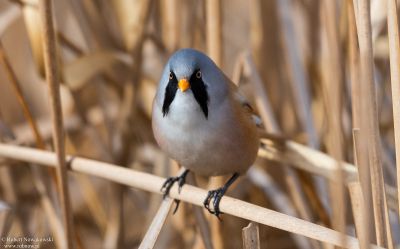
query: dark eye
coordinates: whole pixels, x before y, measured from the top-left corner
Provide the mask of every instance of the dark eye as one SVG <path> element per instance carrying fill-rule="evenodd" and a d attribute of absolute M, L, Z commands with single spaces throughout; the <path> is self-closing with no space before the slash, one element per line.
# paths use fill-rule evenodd
<path fill-rule="evenodd" d="M 171 71 L 169 74 L 169 79 L 172 80 L 173 79 L 173 75 Z"/>
<path fill-rule="evenodd" d="M 202 76 L 202 74 L 200 70 L 196 72 L 196 78 L 200 79 Z"/>

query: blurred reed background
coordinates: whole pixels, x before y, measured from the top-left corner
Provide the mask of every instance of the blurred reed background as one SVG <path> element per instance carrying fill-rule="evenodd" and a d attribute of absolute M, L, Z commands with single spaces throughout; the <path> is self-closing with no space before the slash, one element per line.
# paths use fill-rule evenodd
<path fill-rule="evenodd" d="M 4 238 L 31 237 L 52 237 L 52 242 L 30 243 L 45 248 L 249 248 L 331 248 L 333 244 L 345 248 L 358 248 L 357 239 L 361 248 L 369 248 L 369 242 L 384 248 L 400 248 L 400 232 L 397 178 L 400 178 L 400 168 L 395 159 L 400 157 L 400 63 L 397 0 L 203 0 L 84 0 L 1 0 L 0 5 L 0 225 L 0 247 L 20 242 L 4 241 Z M 151 104 L 163 66 L 174 51 L 184 47 L 191 47 L 206 52 L 240 88 L 251 102 L 262 119 L 266 130 L 256 164 L 233 187 L 228 195 L 246 202 L 225 198 L 221 201 L 222 223 L 199 207 L 206 193 L 196 188 L 184 187 L 181 196 L 174 189 L 170 195 L 184 199 L 176 215 L 170 215 L 172 200 L 162 201 L 159 191 L 163 179 L 151 175 L 166 177 L 179 171 L 177 165 L 169 160 L 156 145 L 151 130 Z M 195 178 L 202 189 L 217 185 L 224 180 Z M 37 151 L 26 151 L 25 147 L 57 151 L 57 157 Z M 89 161 L 65 158 L 65 154 L 94 159 Z M 57 165 L 56 170 L 40 165 Z"/>

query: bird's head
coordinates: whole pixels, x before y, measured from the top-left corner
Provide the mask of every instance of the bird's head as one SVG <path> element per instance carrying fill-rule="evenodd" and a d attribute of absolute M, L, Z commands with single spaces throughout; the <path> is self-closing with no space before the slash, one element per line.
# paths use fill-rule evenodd
<path fill-rule="evenodd" d="M 170 110 L 170 107 L 175 98 L 186 95 L 192 96 L 199 106 L 206 118 L 208 118 L 210 101 L 216 106 L 222 100 L 228 91 L 228 87 L 225 81 L 226 79 L 222 72 L 208 56 L 194 49 L 182 49 L 173 54 L 169 60 L 163 72 L 158 89 L 158 95 L 157 97 L 162 105 L 162 111 L 164 116 L 166 116 Z"/>

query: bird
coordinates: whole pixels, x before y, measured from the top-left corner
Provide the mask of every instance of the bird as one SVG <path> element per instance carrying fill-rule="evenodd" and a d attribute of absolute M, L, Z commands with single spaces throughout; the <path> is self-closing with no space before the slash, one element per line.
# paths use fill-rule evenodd
<path fill-rule="evenodd" d="M 172 186 L 177 182 L 179 187 L 179 194 L 185 182 L 187 174 L 191 171 L 196 174 L 208 177 L 227 175 L 232 175 L 222 187 L 209 191 L 203 203 L 205 208 L 212 214 L 220 218 L 219 204 L 229 187 L 239 176 L 244 174 L 255 161 L 260 142 L 256 124 L 254 123 L 252 109 L 249 104 L 239 92 L 237 87 L 207 55 L 195 49 L 185 48 L 177 51 L 170 57 L 163 70 L 153 102 L 152 115 L 152 127 L 155 139 L 159 146 L 168 156 L 176 161 L 185 168 L 181 175 L 173 177 L 168 177 L 160 189 L 167 197 Z M 211 201 L 214 205 L 211 210 Z"/>

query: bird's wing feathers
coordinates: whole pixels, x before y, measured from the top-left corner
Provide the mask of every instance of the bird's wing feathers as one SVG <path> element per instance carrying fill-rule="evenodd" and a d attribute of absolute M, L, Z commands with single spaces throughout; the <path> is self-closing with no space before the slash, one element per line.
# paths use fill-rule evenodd
<path fill-rule="evenodd" d="M 239 103 L 245 111 L 246 112 L 250 114 L 254 122 L 257 127 L 262 127 L 262 121 L 260 117 L 255 113 L 254 109 L 251 105 L 247 98 L 242 95 L 239 90 L 239 87 L 235 84 L 227 77 L 226 76 L 226 81 L 227 81 L 231 90 L 233 97 L 235 101 L 239 102 Z"/>

